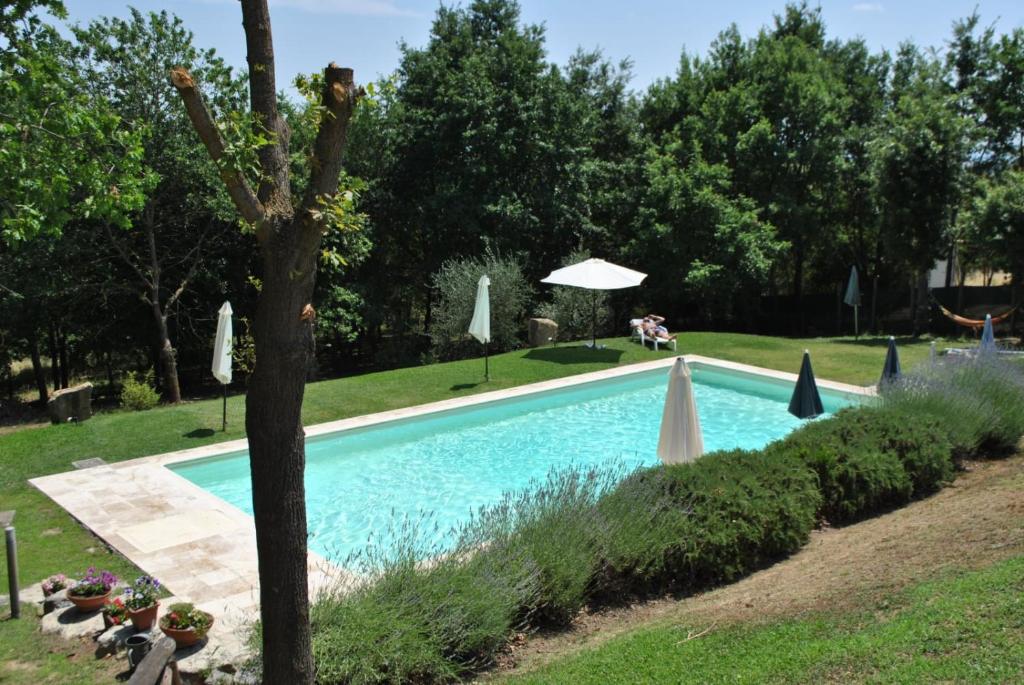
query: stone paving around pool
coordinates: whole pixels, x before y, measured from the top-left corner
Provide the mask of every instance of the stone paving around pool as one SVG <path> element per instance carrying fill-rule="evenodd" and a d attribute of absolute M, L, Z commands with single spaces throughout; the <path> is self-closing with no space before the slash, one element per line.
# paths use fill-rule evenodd
<path fill-rule="evenodd" d="M 108 544 L 149 574 L 158 578 L 179 601 L 190 601 L 217 618 L 210 636 L 211 642 L 231 641 L 258 616 L 259 583 L 254 518 L 166 468 L 168 464 L 247 450 L 245 439 L 31 479 L 32 483 Z M 308 437 L 553 389 L 672 366 L 674 357 L 533 384 L 306 427 Z M 768 381 L 794 383 L 795 375 L 688 354 L 687 362 L 722 370 L 756 375 Z M 310 595 L 314 597 L 320 589 L 352 577 L 312 552 L 308 556 Z M 820 388 L 860 397 L 874 394 L 874 389 L 818 380 Z"/>

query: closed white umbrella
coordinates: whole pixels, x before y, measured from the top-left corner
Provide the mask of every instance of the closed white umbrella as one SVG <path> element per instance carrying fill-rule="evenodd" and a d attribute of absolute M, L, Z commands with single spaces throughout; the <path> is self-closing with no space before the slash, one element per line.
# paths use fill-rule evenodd
<path fill-rule="evenodd" d="M 226 430 L 226 411 L 227 385 L 232 381 L 232 309 L 230 303 L 226 301 L 218 311 L 218 323 L 214 346 L 214 352 L 212 364 L 212 372 L 215 378 L 223 384 L 223 421 L 222 430 Z"/>
<path fill-rule="evenodd" d="M 690 370 L 683 357 L 679 357 L 673 366 L 670 375 L 658 442 L 657 455 L 666 464 L 675 464 L 696 461 L 704 452 L 702 432 L 693 393 Z"/>
<path fill-rule="evenodd" d="M 489 369 L 488 344 L 491 340 L 490 319 L 489 291 L 490 281 L 488 275 L 482 275 L 479 280 L 473 316 L 469 328 L 469 333 L 484 345 L 485 357 L 485 380 L 489 380 Z"/>
<path fill-rule="evenodd" d="M 638 286 L 646 278 L 646 274 L 595 258 L 591 258 L 579 263 L 555 270 L 540 282 L 551 284 L 583 288 L 593 290 L 612 290 Z M 592 301 L 593 314 L 593 346 L 596 347 L 596 292 Z"/>

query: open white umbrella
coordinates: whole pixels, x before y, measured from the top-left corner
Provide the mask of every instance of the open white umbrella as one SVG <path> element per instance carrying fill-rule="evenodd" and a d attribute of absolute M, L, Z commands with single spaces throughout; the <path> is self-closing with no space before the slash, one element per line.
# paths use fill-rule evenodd
<path fill-rule="evenodd" d="M 488 275 L 482 275 L 479 280 L 473 316 L 469 328 L 469 333 L 484 345 L 485 359 L 485 380 L 489 380 L 488 344 L 491 340 L 490 321 L 489 289 L 490 281 Z"/>
<path fill-rule="evenodd" d="M 226 410 L 227 388 L 232 379 L 232 309 L 230 303 L 226 301 L 218 311 L 218 322 L 214 346 L 214 352 L 212 364 L 212 372 L 214 376 L 223 386 L 223 421 L 222 430 L 226 430 Z"/>
<path fill-rule="evenodd" d="M 593 290 L 612 290 L 638 286 L 646 278 L 646 274 L 595 258 L 591 258 L 579 263 L 555 270 L 540 282 L 551 284 L 575 287 Z M 592 298 L 593 320 L 593 345 L 596 349 L 596 292 Z"/>
<path fill-rule="evenodd" d="M 683 357 L 679 357 L 673 366 L 670 375 L 658 442 L 657 454 L 663 463 L 670 464 L 693 462 L 703 454 L 704 448 L 701 428 L 693 393 L 690 370 Z"/>

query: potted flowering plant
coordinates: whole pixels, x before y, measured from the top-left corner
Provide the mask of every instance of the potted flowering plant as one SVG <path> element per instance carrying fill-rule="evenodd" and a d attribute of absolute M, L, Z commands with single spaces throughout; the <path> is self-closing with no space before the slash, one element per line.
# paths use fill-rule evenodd
<path fill-rule="evenodd" d="M 83 577 L 75 582 L 68 590 L 67 597 L 80 611 L 91 612 L 101 608 L 105 602 L 118 579 L 111 573 L 107 571 L 102 571 L 98 573 L 94 567 L 89 567 Z"/>
<path fill-rule="evenodd" d="M 41 588 L 45 597 L 48 597 L 64 589 L 68 588 L 71 582 L 64 574 L 55 574 L 45 579 L 41 584 Z"/>
<path fill-rule="evenodd" d="M 193 645 L 206 636 L 214 622 L 214 617 L 207 612 L 197 609 L 192 603 L 177 603 L 170 606 L 167 614 L 162 617 L 159 624 L 162 632 L 173 639 L 179 648 Z"/>
<path fill-rule="evenodd" d="M 137 578 L 131 586 L 124 588 L 124 605 L 134 628 L 140 631 L 149 630 L 155 624 L 159 605 L 157 597 L 160 591 L 160 583 L 156 578 L 146 575 Z"/>
<path fill-rule="evenodd" d="M 105 626 L 108 628 L 115 626 L 123 625 L 127 619 L 128 615 L 124 602 L 120 597 L 118 597 L 105 603 L 103 607 L 103 615 Z"/>

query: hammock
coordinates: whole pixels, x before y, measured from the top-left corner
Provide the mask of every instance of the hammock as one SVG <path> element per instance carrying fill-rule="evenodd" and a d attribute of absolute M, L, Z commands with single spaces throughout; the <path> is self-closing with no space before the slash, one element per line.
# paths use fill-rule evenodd
<path fill-rule="evenodd" d="M 959 325 L 973 329 L 976 331 L 984 327 L 985 320 L 969 319 L 965 317 L 957 315 L 945 307 L 933 297 L 935 303 L 946 317 Z M 992 317 L 991 321 L 994 326 L 1008 319 L 1018 306 L 1015 306 L 1002 314 Z"/>

